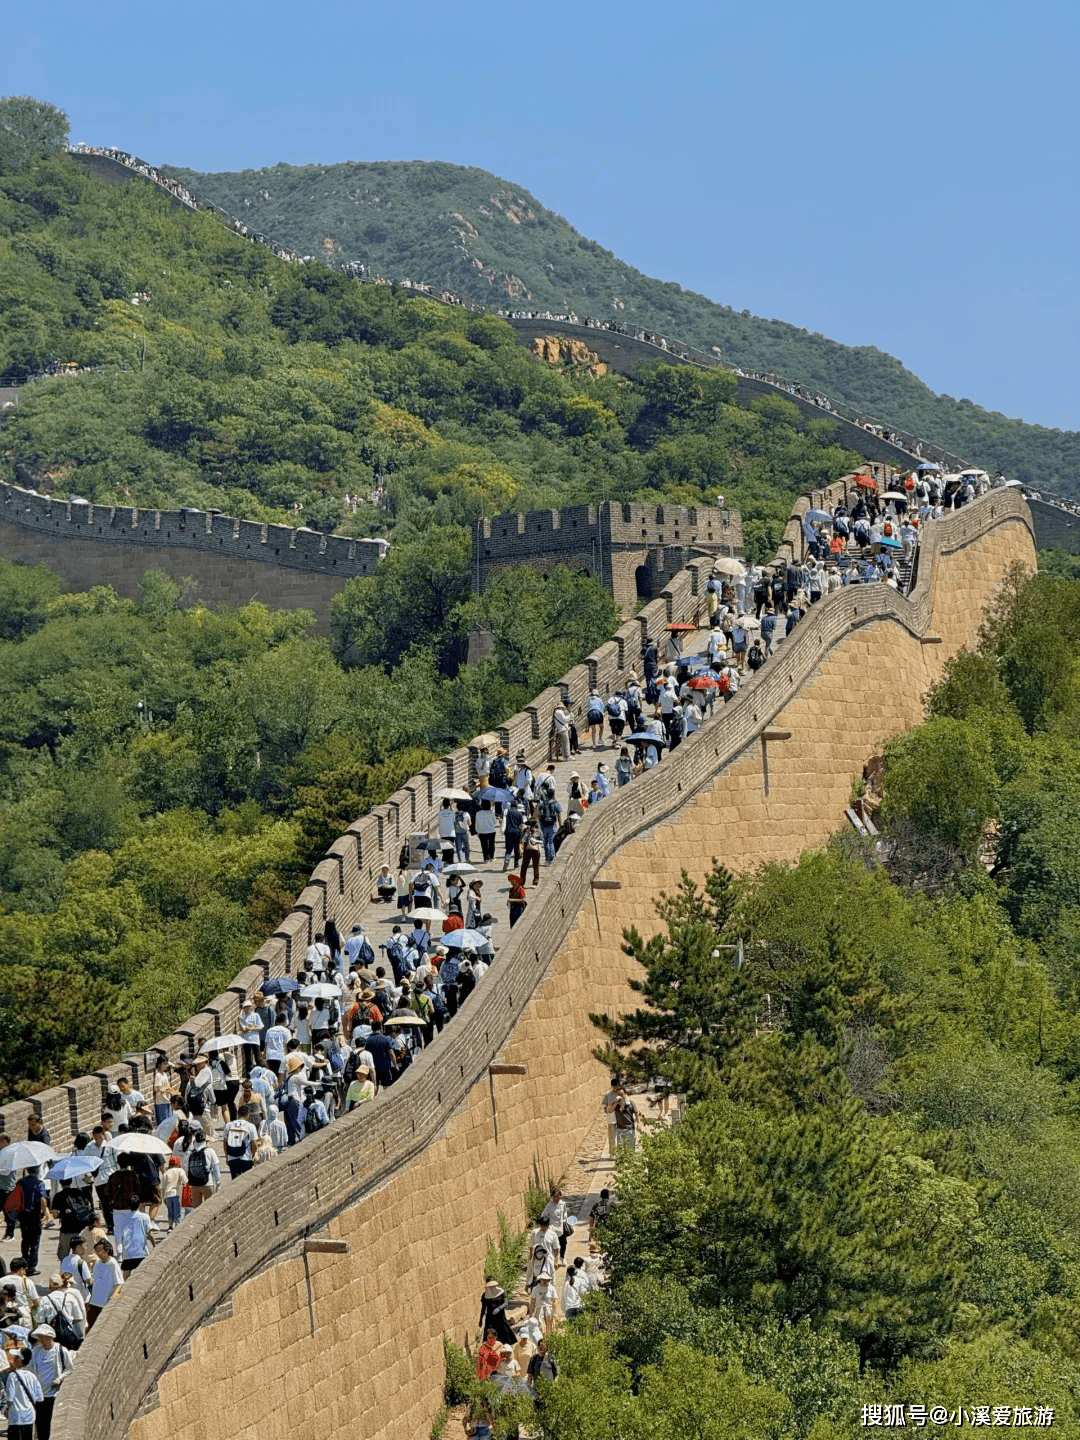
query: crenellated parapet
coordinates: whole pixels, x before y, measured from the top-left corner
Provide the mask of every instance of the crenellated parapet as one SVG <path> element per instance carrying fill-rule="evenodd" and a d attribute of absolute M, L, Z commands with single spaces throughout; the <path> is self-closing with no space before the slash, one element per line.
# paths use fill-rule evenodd
<path fill-rule="evenodd" d="M 0 554 L 9 559 L 47 563 L 77 589 L 109 583 L 122 595 L 134 596 L 143 573 L 150 568 L 162 569 L 177 581 L 194 580 L 200 595 L 210 602 L 239 604 L 256 597 L 273 606 L 301 606 L 315 610 L 319 630 L 329 631 L 329 599 L 350 577 L 372 574 L 388 547 L 385 540 L 328 534 L 301 527 L 244 520 L 211 511 L 151 509 L 55 498 L 0 481 Z"/>

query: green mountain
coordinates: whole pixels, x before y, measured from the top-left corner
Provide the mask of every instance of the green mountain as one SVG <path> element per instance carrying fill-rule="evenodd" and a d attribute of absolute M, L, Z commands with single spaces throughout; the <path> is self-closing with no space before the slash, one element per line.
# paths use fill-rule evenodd
<path fill-rule="evenodd" d="M 184 210 L 143 179 L 109 186 L 63 154 L 24 173 L 0 175 L 0 385 L 16 383 L 60 360 L 82 368 L 82 374 L 33 380 L 2 423 L 0 475 L 47 493 L 78 492 L 94 502 L 162 506 L 189 504 L 257 520 L 291 519 L 355 534 L 394 532 L 395 542 L 449 526 L 468 542 L 467 528 L 478 515 L 609 498 L 711 502 L 719 489 L 742 514 L 749 553 L 772 556 L 795 494 L 850 470 L 859 457 L 833 443 L 833 424 L 824 418 L 804 423 L 793 405 L 777 396 L 742 409 L 731 373 L 659 366 L 642 383 L 577 366 L 566 374 L 521 348 L 506 322 L 314 265 L 295 266 L 233 234 L 213 212 Z"/>
<path fill-rule="evenodd" d="M 438 162 L 411 161 L 273 167 L 239 172 L 205 173 L 168 165 L 161 168 L 183 179 L 194 190 L 284 244 L 333 264 L 362 263 L 372 274 L 445 286 L 484 306 L 548 310 L 632 321 L 708 350 L 717 345 L 727 360 L 745 368 L 776 372 L 819 389 L 877 419 L 933 441 L 965 457 L 1052 491 L 1080 495 L 1080 433 L 1031 425 L 933 391 L 893 357 L 875 347 L 850 347 L 779 321 L 759 318 L 641 273 L 575 229 L 523 189 L 484 170 Z"/>

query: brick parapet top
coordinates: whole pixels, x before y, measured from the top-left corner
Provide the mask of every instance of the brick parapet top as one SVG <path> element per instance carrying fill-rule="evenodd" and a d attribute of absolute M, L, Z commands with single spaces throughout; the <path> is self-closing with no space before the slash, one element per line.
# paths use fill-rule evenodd
<path fill-rule="evenodd" d="M 330 574 L 346 578 L 372 572 L 385 551 L 386 541 L 325 534 L 300 527 L 256 522 L 208 512 L 148 509 L 55 499 L 0 480 L 0 521 L 41 535 L 152 548 L 185 549 L 242 560 L 250 560 L 321 574 Z"/>

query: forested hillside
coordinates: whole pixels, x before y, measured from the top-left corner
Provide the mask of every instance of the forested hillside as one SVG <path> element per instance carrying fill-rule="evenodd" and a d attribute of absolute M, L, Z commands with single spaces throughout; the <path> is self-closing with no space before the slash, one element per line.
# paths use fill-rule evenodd
<path fill-rule="evenodd" d="M 709 500 L 721 489 L 745 513 L 754 553 L 770 555 L 794 494 L 850 470 L 858 458 L 831 444 L 828 421 L 803 424 L 792 406 L 772 400 L 749 412 L 735 405 L 731 376 L 660 369 L 645 383 L 559 372 L 521 350 L 505 323 L 348 278 L 320 265 L 298 268 L 233 235 L 211 214 L 180 210 L 143 180 L 115 188 L 91 178 L 62 155 L 0 180 L 0 384 L 68 360 L 97 370 L 26 385 L 3 434 L 2 473 L 43 491 L 78 492 L 97 502 L 208 506 L 253 519 L 296 519 L 353 533 L 415 532 L 428 524 L 463 525 L 483 513 L 605 498 Z"/>
<path fill-rule="evenodd" d="M 631 1078 L 665 1077 L 689 1102 L 682 1119 L 618 1159 L 618 1205 L 600 1227 L 611 1283 L 554 1342 L 561 1371 L 541 1410 L 545 1440 L 646 1440 L 659 1434 L 725 1440 L 850 1440 L 871 1428 L 943 1436 L 979 1423 L 1080 1435 L 1080 964 L 1080 583 L 1047 573 L 1026 581 L 1013 574 L 974 654 L 960 652 L 930 697 L 926 723 L 887 743 L 881 845 L 841 835 L 826 849 L 736 880 L 718 864 L 702 890 L 690 882 L 658 901 L 655 934 L 624 933 L 641 1009 L 620 1022 L 602 1022 L 608 1063 Z"/>
<path fill-rule="evenodd" d="M 580 233 L 523 189 L 484 170 L 438 162 L 411 161 L 274 167 L 238 172 L 202 173 L 169 164 L 162 167 L 208 198 L 283 243 L 334 264 L 355 260 L 377 275 L 451 287 L 467 298 L 488 307 L 567 311 L 635 323 L 709 350 L 718 345 L 725 359 L 744 368 L 772 371 L 820 389 L 877 419 L 933 441 L 972 461 L 1051 490 L 1080 496 L 1080 434 L 1022 423 L 970 401 L 936 394 L 892 356 L 872 346 L 849 347 L 780 321 L 759 318 L 641 273 Z"/>

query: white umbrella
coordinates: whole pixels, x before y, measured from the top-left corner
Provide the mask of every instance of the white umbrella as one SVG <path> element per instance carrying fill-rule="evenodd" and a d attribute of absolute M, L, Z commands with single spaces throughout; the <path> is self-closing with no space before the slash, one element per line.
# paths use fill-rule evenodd
<path fill-rule="evenodd" d="M 385 1026 L 424 1026 L 427 1022 L 417 1015 L 413 1014 L 407 1015 L 402 1014 L 393 1016 L 384 1022 Z"/>
<path fill-rule="evenodd" d="M 1008 480 L 1004 482 L 1004 488 L 1022 488 L 1022 482 L 1015 480 Z"/>
<path fill-rule="evenodd" d="M 471 746 L 478 748 L 486 747 L 490 749 L 501 746 L 500 737 L 492 732 L 486 732 L 476 737 L 470 742 Z"/>
<path fill-rule="evenodd" d="M 454 788 L 446 788 L 436 792 L 436 798 L 441 799 L 449 799 L 453 801 L 468 801 L 472 798 L 470 793 L 462 789 Z"/>
<path fill-rule="evenodd" d="M 477 930 L 463 928 L 454 930 L 443 936 L 442 943 L 448 948 L 478 948 L 489 944 L 489 937 Z"/>
<path fill-rule="evenodd" d="M 299 993 L 302 998 L 315 999 L 338 999 L 341 993 L 336 986 L 326 983 L 313 983 L 302 988 Z"/>
<path fill-rule="evenodd" d="M 884 493 L 881 498 L 885 500 L 906 500 L 909 498 L 905 493 L 891 490 Z"/>
<path fill-rule="evenodd" d="M 198 1054 L 207 1054 L 223 1050 L 231 1049 L 241 1046 L 245 1043 L 244 1037 L 238 1034 L 227 1034 L 222 1036 L 209 1038 L 200 1048 Z"/>
<path fill-rule="evenodd" d="M 713 574 L 722 574 L 739 577 L 745 573 L 745 568 L 741 562 L 733 557 L 721 557 L 714 561 Z"/>
<path fill-rule="evenodd" d="M 430 907 L 421 907 L 411 912 L 407 918 L 413 921 L 444 921 L 447 917 L 447 913 L 438 908 Z"/>
<path fill-rule="evenodd" d="M 112 1148 L 119 1152 L 139 1153 L 166 1157 L 171 1154 L 170 1146 L 155 1135 L 141 1132 L 133 1132 L 128 1134 L 121 1134 L 109 1142 Z"/>
<path fill-rule="evenodd" d="M 51 1146 L 39 1141 L 24 1141 L 12 1143 L 0 1150 L 0 1172 L 12 1172 L 24 1169 L 31 1169 L 57 1160 L 58 1156 Z"/>
<path fill-rule="evenodd" d="M 468 862 L 461 862 L 450 865 L 444 867 L 442 874 L 446 875 L 451 874 L 471 874 L 478 873 L 478 867 Z"/>

